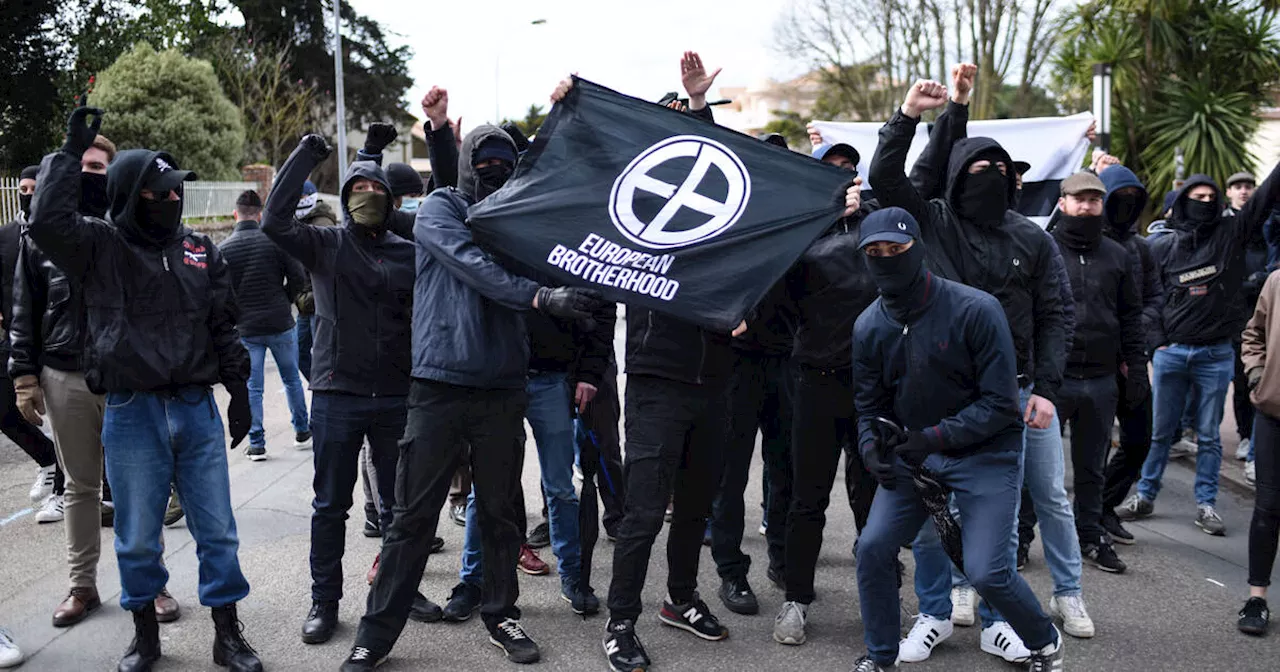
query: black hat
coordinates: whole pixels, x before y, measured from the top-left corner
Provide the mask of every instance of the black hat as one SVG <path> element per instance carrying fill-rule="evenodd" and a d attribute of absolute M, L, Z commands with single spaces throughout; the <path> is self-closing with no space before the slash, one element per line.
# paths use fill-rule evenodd
<path fill-rule="evenodd" d="M 529 140 L 514 122 L 506 121 L 499 127 L 510 136 L 516 147 L 517 153 L 521 154 L 525 152 L 531 144 Z"/>
<path fill-rule="evenodd" d="M 21 170 L 19 180 L 36 179 L 39 172 L 39 165 L 31 165 L 33 166 L 27 166 Z"/>
<path fill-rule="evenodd" d="M 256 190 L 247 190 L 240 193 L 235 202 L 237 207 L 244 206 L 260 208 L 264 205 Z"/>
<path fill-rule="evenodd" d="M 786 140 L 784 136 L 778 133 L 767 133 L 759 135 L 759 139 L 763 142 L 781 147 L 785 149 L 789 148 Z"/>
<path fill-rule="evenodd" d="M 143 186 L 154 193 L 163 194 L 180 188 L 185 181 L 197 180 L 197 176 L 193 171 L 185 170 L 180 170 L 164 156 L 156 156 L 146 170 Z"/>
<path fill-rule="evenodd" d="M 385 170 L 392 197 L 399 197 L 412 194 L 419 194 L 425 191 L 424 183 L 420 175 L 410 165 L 403 163 L 389 163 Z"/>
<path fill-rule="evenodd" d="M 837 143 L 833 144 L 826 144 L 820 145 L 813 150 L 812 156 L 818 160 L 822 160 L 828 155 L 844 155 L 855 165 L 860 163 L 860 155 L 854 147 L 846 143 Z"/>
<path fill-rule="evenodd" d="M 897 207 L 888 207 L 871 213 L 861 222 L 860 229 L 861 237 L 858 244 L 858 248 L 863 248 L 872 243 L 885 241 L 898 244 L 905 244 L 920 238 L 920 231 L 917 221 L 904 209 Z"/>
<path fill-rule="evenodd" d="M 1013 164 L 1015 171 L 1018 175 L 1024 175 L 1029 172 L 1031 168 L 1031 164 L 1027 162 L 1023 161 L 1014 161 Z"/>

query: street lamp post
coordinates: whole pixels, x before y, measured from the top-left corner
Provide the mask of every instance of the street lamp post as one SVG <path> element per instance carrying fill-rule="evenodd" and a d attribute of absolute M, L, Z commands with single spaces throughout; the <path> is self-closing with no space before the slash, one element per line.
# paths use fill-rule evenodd
<path fill-rule="evenodd" d="M 495 73 L 494 78 L 495 100 L 495 110 L 493 122 L 496 126 L 501 121 L 500 108 L 500 51 L 495 51 Z M 547 19 L 535 19 L 530 22 L 530 26 L 538 26 L 547 24 Z"/>
<path fill-rule="evenodd" d="M 1099 63 L 1094 65 L 1093 72 L 1093 114 L 1097 123 L 1097 131 L 1100 148 L 1105 152 L 1110 152 L 1111 128 L 1112 64 Z"/>
<path fill-rule="evenodd" d="M 333 0 L 334 58 L 335 78 L 336 120 L 337 131 L 336 135 L 338 162 L 338 179 L 340 185 L 346 173 L 347 151 L 346 124 L 344 90 L 344 78 L 341 36 L 340 30 L 341 26 L 340 12 L 341 0 Z"/>

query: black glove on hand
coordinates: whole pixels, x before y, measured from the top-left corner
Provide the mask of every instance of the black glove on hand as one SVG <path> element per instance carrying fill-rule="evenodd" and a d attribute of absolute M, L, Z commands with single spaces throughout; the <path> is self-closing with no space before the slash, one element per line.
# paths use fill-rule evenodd
<path fill-rule="evenodd" d="M 1129 375 L 1125 376 L 1124 400 L 1127 408 L 1133 409 L 1141 405 L 1150 392 L 1150 383 L 1146 375 L 1146 368 L 1144 365 L 1141 369 L 1129 368 Z"/>
<path fill-rule="evenodd" d="M 881 487 L 891 490 L 895 489 L 894 470 L 892 448 L 886 447 L 882 441 L 877 440 L 862 456 L 864 466 L 873 476 Z"/>
<path fill-rule="evenodd" d="M 248 435 L 252 420 L 248 389 L 243 385 L 235 389 L 229 390 L 231 396 L 227 412 L 227 420 L 228 428 L 231 438 L 230 450 L 234 450 Z"/>
<path fill-rule="evenodd" d="M 397 132 L 394 126 L 390 124 L 379 122 L 375 122 L 370 127 L 367 132 L 365 144 L 363 150 L 367 154 L 381 154 L 384 148 L 394 142 L 397 136 Z"/>
<path fill-rule="evenodd" d="M 551 316 L 576 320 L 592 318 L 592 311 L 596 310 L 604 303 L 602 295 L 596 290 L 567 287 L 552 288 L 548 287 L 540 287 L 536 294 L 536 302 L 539 310 Z"/>
<path fill-rule="evenodd" d="M 1253 391 L 1261 381 L 1263 371 L 1263 367 L 1256 367 L 1247 372 L 1248 387 L 1249 391 Z"/>
<path fill-rule="evenodd" d="M 939 452 L 941 447 L 922 432 L 913 431 L 908 433 L 906 441 L 897 446 L 894 451 L 903 461 L 912 466 L 918 466 L 932 453 Z"/>
<path fill-rule="evenodd" d="M 301 139 L 300 145 L 312 158 L 317 163 L 323 162 L 330 155 L 332 150 L 326 141 L 322 136 L 315 134 L 308 134 Z"/>
<path fill-rule="evenodd" d="M 102 109 L 89 107 L 78 107 L 69 115 L 67 134 L 62 150 L 78 158 L 83 156 L 84 152 L 91 147 L 93 142 L 98 135 L 104 113 Z M 93 118 L 86 123 L 88 117 Z"/>

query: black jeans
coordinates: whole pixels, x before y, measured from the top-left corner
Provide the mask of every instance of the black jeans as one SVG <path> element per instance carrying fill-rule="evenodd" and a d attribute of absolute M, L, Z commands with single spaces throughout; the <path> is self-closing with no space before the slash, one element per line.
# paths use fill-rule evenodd
<path fill-rule="evenodd" d="M 654 540 L 662 529 L 667 501 L 674 501 L 667 545 L 668 595 L 677 602 L 689 602 L 697 589 L 697 571 L 702 541 L 722 467 L 722 447 L 728 427 L 728 380 L 709 381 L 699 386 L 646 375 L 632 375 L 626 387 L 625 420 L 626 448 L 625 457 L 626 501 L 613 559 L 613 574 L 607 603 L 613 619 L 636 619 L 642 611 L 641 597 Z"/>
<path fill-rule="evenodd" d="M 406 415 L 406 398 L 402 396 L 374 398 L 327 392 L 314 392 L 312 403 L 313 459 L 314 464 L 310 564 L 313 583 L 312 600 L 322 602 L 334 602 L 341 599 L 343 578 L 342 561 L 345 544 L 345 526 L 359 473 L 359 454 L 367 437 L 377 476 L 381 506 L 380 523 L 384 529 L 391 523 L 391 512 L 395 502 L 394 479 L 399 441 L 404 431 Z"/>
<path fill-rule="evenodd" d="M 712 555 L 721 579 L 746 578 L 752 559 L 741 550 L 745 524 L 745 492 L 753 458 L 757 430 L 762 436 L 762 453 L 790 454 L 793 375 L 788 359 L 784 357 L 740 354 L 736 360 L 729 396 L 730 420 L 729 432 L 725 439 L 723 475 L 714 501 L 712 519 L 710 524 Z M 785 525 L 774 528 L 767 526 L 766 533 L 771 551 L 776 544 L 780 551 L 785 542 Z"/>
<path fill-rule="evenodd" d="M 1124 403 L 1118 404 L 1117 415 L 1119 422 L 1119 447 L 1112 455 L 1105 469 L 1105 483 L 1103 493 L 1103 515 L 1114 515 L 1113 510 L 1122 504 L 1134 485 L 1141 478 L 1141 470 L 1151 446 L 1153 413 L 1153 397 L 1149 392 L 1144 399 L 1133 408 Z M 1123 379 L 1117 374 L 1117 384 L 1123 389 Z"/>
<path fill-rule="evenodd" d="M 598 465 L 595 471 L 599 497 L 604 510 L 603 525 L 606 532 L 615 537 L 624 515 L 625 490 L 625 479 L 622 461 L 621 443 L 618 429 L 621 418 L 621 407 L 618 393 L 616 364 L 610 363 L 595 396 L 582 417 L 585 424 L 594 434 L 598 451 Z"/>
<path fill-rule="evenodd" d="M 57 464 L 54 443 L 37 427 L 26 420 L 21 414 L 16 405 L 16 393 L 12 379 L 4 375 L 0 380 L 0 431 L 37 463 L 41 468 Z M 60 495 L 64 492 L 65 478 L 60 466 L 56 466 L 55 471 L 54 494 Z"/>
<path fill-rule="evenodd" d="M 359 645 L 379 653 L 389 652 L 403 629 L 427 562 L 429 545 L 436 534 L 441 509 L 448 495 L 453 474 L 469 450 L 484 559 L 481 616 L 491 632 L 504 618 L 519 618 L 516 566 L 522 535 L 523 508 L 516 503 L 524 498 L 520 482 L 524 451 L 521 438 L 527 398 L 524 389 L 511 390 L 470 388 L 414 378 L 408 399 L 408 416 L 395 475 L 395 504 L 393 520 L 384 534 L 380 564 L 355 641 Z"/>
<path fill-rule="evenodd" d="M 1250 439 L 1254 427 L 1255 409 L 1251 401 L 1247 375 L 1241 357 L 1241 345 L 1240 341 L 1234 341 L 1233 345 L 1235 349 L 1235 371 L 1233 381 L 1233 396 L 1232 400 L 1235 420 L 1237 424 L 1237 431 L 1241 440 Z"/>
<path fill-rule="evenodd" d="M 1250 586 L 1265 587 L 1269 586 L 1280 537 L 1280 447 L 1280 420 L 1261 412 L 1256 412 L 1253 432 L 1255 456 L 1256 482 L 1255 505 L 1249 532 L 1248 549 L 1249 558 L 1248 581 Z"/>
<path fill-rule="evenodd" d="M 814 598 L 814 574 L 822 543 L 828 505 L 841 454 L 846 454 L 846 488 L 859 532 L 865 527 L 876 488 L 874 477 L 866 470 L 856 449 L 846 451 L 846 446 L 856 444 L 857 436 L 852 369 L 824 370 L 800 366 L 796 374 L 790 483 L 791 495 L 785 526 L 785 556 L 786 600 L 810 604 Z M 778 487 L 779 475 L 771 472 L 774 487 Z"/>
<path fill-rule="evenodd" d="M 1082 545 L 1098 544 L 1106 533 L 1102 527 L 1104 474 L 1118 400 L 1119 390 L 1115 376 L 1103 376 L 1086 379 L 1065 377 L 1058 394 L 1058 411 L 1062 424 L 1071 426 L 1071 452 L 1073 469 L 1075 516 L 1078 537 Z"/>

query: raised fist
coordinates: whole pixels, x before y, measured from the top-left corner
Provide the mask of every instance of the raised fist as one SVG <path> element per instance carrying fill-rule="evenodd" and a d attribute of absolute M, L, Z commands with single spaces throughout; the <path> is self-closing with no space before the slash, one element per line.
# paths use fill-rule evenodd
<path fill-rule="evenodd" d="M 300 145 L 313 159 L 317 163 L 324 161 L 331 153 L 331 148 L 322 136 L 315 134 L 308 134 L 302 138 Z"/>
<path fill-rule="evenodd" d="M 953 67 L 951 72 L 952 82 L 952 100 L 958 104 L 967 104 L 974 85 L 974 81 L 977 73 L 977 66 L 969 63 L 962 63 Z"/>
<path fill-rule="evenodd" d="M 382 150 L 396 139 L 397 133 L 395 127 L 390 124 L 379 122 L 375 122 L 369 128 L 366 137 L 364 148 L 365 153 L 370 154 L 381 154 Z"/>
<path fill-rule="evenodd" d="M 422 99 L 421 105 L 424 113 L 430 122 L 432 130 L 443 128 L 448 122 L 448 94 L 447 90 L 439 87 L 433 86 Z"/>
<path fill-rule="evenodd" d="M 923 112 L 936 109 L 945 105 L 947 100 L 947 90 L 945 86 L 935 81 L 929 80 L 918 80 L 909 90 L 901 109 L 904 115 L 913 118 L 919 118 Z"/>

